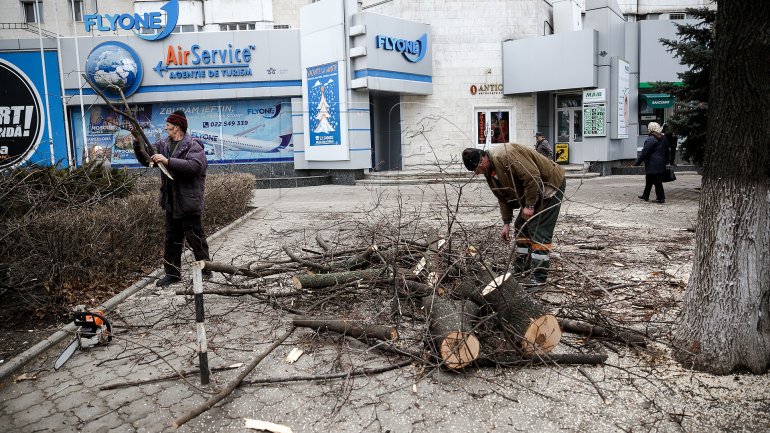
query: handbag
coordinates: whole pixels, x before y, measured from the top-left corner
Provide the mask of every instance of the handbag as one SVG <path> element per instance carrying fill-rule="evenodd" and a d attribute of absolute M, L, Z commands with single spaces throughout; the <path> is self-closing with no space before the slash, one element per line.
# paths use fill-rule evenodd
<path fill-rule="evenodd" d="M 665 183 L 666 182 L 671 182 L 676 180 L 676 176 L 673 169 L 669 167 L 662 173 L 661 177 L 661 181 Z"/>

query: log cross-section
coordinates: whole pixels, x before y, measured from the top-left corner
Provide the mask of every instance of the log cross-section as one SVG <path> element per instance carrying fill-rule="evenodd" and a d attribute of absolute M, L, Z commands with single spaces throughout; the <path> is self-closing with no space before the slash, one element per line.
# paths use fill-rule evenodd
<path fill-rule="evenodd" d="M 422 299 L 422 306 L 428 319 L 430 336 L 437 356 L 446 367 L 453 369 L 460 369 L 471 363 L 480 355 L 480 344 L 478 339 L 472 332 L 472 322 L 475 318 L 479 308 L 473 302 L 454 300 L 437 296 L 430 296 Z"/>
<path fill-rule="evenodd" d="M 550 352 L 561 340 L 561 331 L 556 317 L 546 312 L 545 308 L 520 287 L 511 272 L 497 276 L 483 269 L 475 278 L 468 278 L 460 285 L 460 296 L 470 300 L 482 307 L 488 307 L 496 313 L 498 325 L 525 355 L 540 354 Z"/>

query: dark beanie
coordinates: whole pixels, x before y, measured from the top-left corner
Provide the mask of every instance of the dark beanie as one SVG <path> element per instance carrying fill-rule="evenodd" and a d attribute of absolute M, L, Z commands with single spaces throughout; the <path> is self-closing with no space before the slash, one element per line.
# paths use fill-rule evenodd
<path fill-rule="evenodd" d="M 462 156 L 463 162 L 466 168 L 470 171 L 475 171 L 480 162 L 484 152 L 483 150 L 474 148 L 467 148 L 463 151 Z"/>
<path fill-rule="evenodd" d="M 181 110 L 177 110 L 172 114 L 167 117 L 166 122 L 175 125 L 179 126 L 183 132 L 187 132 L 187 126 L 188 126 L 186 117 L 185 113 Z"/>

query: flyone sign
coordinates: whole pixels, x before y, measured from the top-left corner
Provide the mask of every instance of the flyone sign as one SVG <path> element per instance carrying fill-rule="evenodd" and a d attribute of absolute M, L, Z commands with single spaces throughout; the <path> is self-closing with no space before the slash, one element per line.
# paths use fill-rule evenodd
<path fill-rule="evenodd" d="M 100 31 L 133 30 L 137 36 L 145 40 L 154 41 L 163 39 L 173 32 L 179 16 L 179 7 L 178 0 L 170 0 L 160 9 L 166 13 L 166 24 L 165 29 L 161 23 L 163 12 L 153 12 L 141 14 L 136 13 L 132 14 L 89 14 L 84 16 L 84 20 L 85 31 L 90 33 L 95 28 Z M 144 29 L 153 30 L 164 29 L 154 34 L 141 34 L 140 31 Z"/>

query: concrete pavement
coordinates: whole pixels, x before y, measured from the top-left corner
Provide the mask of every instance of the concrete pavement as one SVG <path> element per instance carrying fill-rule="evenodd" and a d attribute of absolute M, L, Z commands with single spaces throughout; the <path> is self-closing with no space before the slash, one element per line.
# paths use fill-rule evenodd
<path fill-rule="evenodd" d="M 461 374 L 425 370 L 415 365 L 385 373 L 341 380 L 300 382 L 268 385 L 244 385 L 222 403 L 179 429 L 190 432 L 245 432 L 243 417 L 289 425 L 295 432 L 416 431 L 420 432 L 553 431 L 607 431 L 724 429 L 739 425 L 751 430 L 769 425 L 764 393 L 770 383 L 768 377 L 742 376 L 740 381 L 688 372 L 670 361 L 656 366 L 645 361 L 646 357 L 622 347 L 610 353 L 607 367 L 582 367 L 598 381 L 608 399 L 606 403 L 576 367 L 531 367 L 520 369 L 473 369 Z M 193 298 L 173 294 L 183 283 L 162 290 L 150 285 L 120 304 L 112 316 L 118 326 L 112 345 L 77 353 L 59 372 L 51 369 L 59 348 L 46 352 L 25 367 L 25 371 L 37 379 L 5 383 L 0 392 L 0 431 L 15 432 L 171 432 L 170 422 L 211 395 L 210 387 L 200 387 L 197 376 L 101 391 L 103 385 L 154 378 L 197 367 Z M 460 224 L 500 224 L 494 199 L 483 183 L 465 185 L 331 186 L 255 191 L 252 204 L 259 207 L 256 213 L 210 244 L 214 261 L 240 263 L 264 259 L 280 244 L 312 243 L 317 230 L 330 235 L 366 222 L 392 219 L 398 207 L 437 225 L 443 223 L 445 203 L 453 203 L 461 187 Z M 673 272 L 686 281 L 692 238 L 681 235 L 696 222 L 700 175 L 679 174 L 679 180 L 667 185 L 667 205 L 638 201 L 644 178 L 637 176 L 619 176 L 570 181 L 557 232 L 557 256 L 576 254 L 575 239 L 628 241 L 628 245 L 611 245 L 604 253 L 630 259 L 611 269 L 592 268 L 598 278 L 629 278 L 654 272 L 655 246 L 644 246 L 648 240 L 679 235 L 682 246 L 670 255 L 683 261 Z M 247 297 L 210 297 L 205 297 L 210 366 L 221 367 L 249 361 L 288 329 L 290 316 Z M 394 362 L 359 342 L 300 329 L 257 367 L 248 380 L 323 374 L 390 365 Z M 237 374 L 237 369 L 213 373 L 214 383 L 220 387 Z M 306 352 L 294 365 L 283 362 L 287 354 L 297 346 Z M 271 289 L 288 284 L 287 279 L 269 279 L 264 286 Z M 207 288 L 228 283 L 220 275 Z"/>

